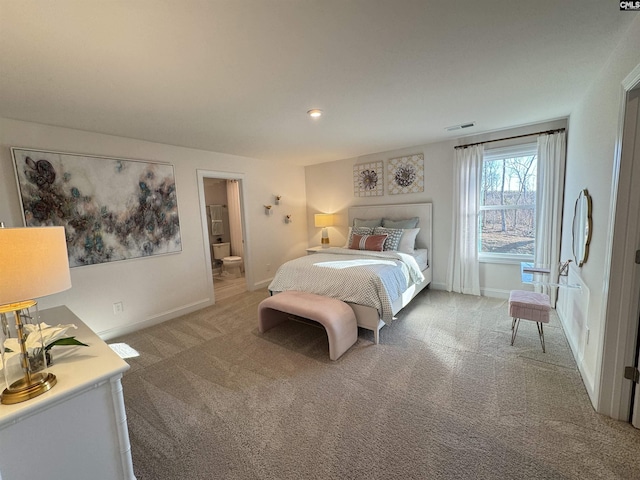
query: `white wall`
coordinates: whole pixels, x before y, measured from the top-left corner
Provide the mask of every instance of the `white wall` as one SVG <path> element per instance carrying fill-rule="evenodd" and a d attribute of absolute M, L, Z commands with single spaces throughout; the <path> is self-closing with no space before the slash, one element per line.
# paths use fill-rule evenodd
<path fill-rule="evenodd" d="M 566 127 L 566 118 L 553 121 L 458 139 L 379 153 L 306 167 L 306 185 L 310 246 L 320 245 L 320 230 L 313 226 L 313 213 L 339 213 L 345 220 L 340 226 L 328 228 L 332 245 L 345 245 L 348 228 L 346 221 L 346 209 L 353 205 L 365 205 L 433 202 L 433 281 L 431 287 L 445 290 L 447 267 L 451 244 L 453 165 L 454 145 L 499 139 L 512 136 Z M 405 195 L 387 195 L 372 197 L 355 197 L 353 191 L 353 165 L 393 158 L 414 153 L 423 153 L 425 164 L 425 192 Z M 508 298 L 509 292 L 521 282 L 519 264 L 482 263 L 480 267 L 480 282 L 483 295 Z M 492 147 L 509 145 L 512 141 L 491 143 Z"/>
<path fill-rule="evenodd" d="M 599 410 L 602 354 L 605 335 L 606 311 L 606 301 L 608 290 L 608 256 L 610 252 L 609 237 L 609 220 L 613 215 L 611 209 L 612 187 L 619 122 L 622 81 L 640 62 L 640 16 L 631 25 L 626 36 L 612 54 L 608 62 L 594 80 L 588 92 L 571 114 L 568 143 L 564 219 L 563 223 L 562 258 L 572 258 L 571 243 L 571 231 L 574 203 L 581 189 L 588 189 L 593 199 L 593 232 L 588 261 L 577 272 L 590 290 L 586 324 L 579 331 L 590 330 L 588 345 L 585 338 L 569 337 L 570 344 L 578 345 L 581 354 L 576 359 L 594 406 Z M 561 317 L 563 323 L 571 322 L 575 319 Z"/>
<path fill-rule="evenodd" d="M 0 118 L 0 219 L 9 227 L 21 227 L 22 223 L 18 194 L 10 150 L 10 146 L 165 162 L 174 164 L 183 248 L 182 253 L 72 268 L 71 273 L 73 287 L 68 291 L 39 300 L 40 309 L 65 304 L 96 332 L 106 338 L 153 323 L 175 317 L 210 304 L 212 299 L 209 283 L 210 272 L 205 260 L 205 246 L 203 240 L 196 169 L 240 173 L 244 175 L 247 202 L 244 206 L 247 227 L 246 257 L 250 260 L 248 279 L 250 288 L 265 286 L 280 263 L 304 254 L 307 243 L 304 172 L 302 167 L 210 152 Z M 263 205 L 273 203 L 273 194 L 283 195 L 283 199 L 272 216 L 265 216 Z M 119 301 L 124 303 L 124 312 L 117 316 L 113 314 L 112 304 Z M 295 221 L 288 225 L 284 223 L 284 214 L 292 214 Z"/>
<path fill-rule="evenodd" d="M 433 222 L 434 226 L 432 251 L 435 256 L 432 288 L 445 288 L 447 262 L 451 231 L 451 201 L 453 142 L 442 142 L 434 144 L 413 147 L 310 166 L 305 167 L 308 218 L 310 246 L 320 245 L 320 229 L 314 227 L 313 213 L 338 213 L 342 219 L 342 224 L 335 227 L 329 227 L 329 235 L 332 245 L 343 246 L 346 242 L 346 236 L 348 232 L 347 220 L 347 207 L 354 205 L 368 205 L 433 202 Z M 400 195 L 388 195 L 373 197 L 355 197 L 353 183 L 353 165 L 380 160 L 384 160 L 416 153 L 424 153 L 424 192 Z"/>

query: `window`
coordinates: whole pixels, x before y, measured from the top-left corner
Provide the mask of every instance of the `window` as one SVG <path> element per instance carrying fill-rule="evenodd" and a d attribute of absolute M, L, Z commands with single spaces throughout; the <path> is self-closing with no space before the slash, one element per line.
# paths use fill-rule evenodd
<path fill-rule="evenodd" d="M 479 257 L 484 260 L 506 260 L 510 259 L 532 260 L 535 246 L 535 217 L 537 162 L 537 145 L 535 143 L 487 150 L 484 152 L 479 206 L 478 241 Z"/>

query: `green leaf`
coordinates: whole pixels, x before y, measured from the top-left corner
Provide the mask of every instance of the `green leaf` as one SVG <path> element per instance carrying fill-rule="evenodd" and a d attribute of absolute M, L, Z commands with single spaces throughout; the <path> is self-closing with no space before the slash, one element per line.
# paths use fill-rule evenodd
<path fill-rule="evenodd" d="M 50 350 L 53 346 L 60 345 L 67 345 L 88 346 L 88 345 L 79 341 L 73 337 L 68 337 L 66 338 L 62 338 L 55 341 L 49 344 L 45 347 L 45 351 L 46 351 Z"/>

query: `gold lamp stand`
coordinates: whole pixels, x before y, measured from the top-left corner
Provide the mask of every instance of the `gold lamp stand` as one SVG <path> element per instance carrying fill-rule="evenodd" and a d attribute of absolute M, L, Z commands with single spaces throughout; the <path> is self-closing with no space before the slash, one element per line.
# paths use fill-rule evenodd
<path fill-rule="evenodd" d="M 5 318 L 6 312 L 14 312 L 17 336 L 20 347 L 20 360 L 21 366 L 24 376 L 8 385 L 3 392 L 1 396 L 1 404 L 14 404 L 22 402 L 38 396 L 52 388 L 57 382 L 55 375 L 46 371 L 46 360 L 43 344 L 40 351 L 43 358 L 45 372 L 32 372 L 32 367 L 30 363 L 25 340 L 24 326 L 22 320 L 22 311 L 31 307 L 35 306 L 37 302 L 32 300 L 0 306 L 0 313 Z"/>

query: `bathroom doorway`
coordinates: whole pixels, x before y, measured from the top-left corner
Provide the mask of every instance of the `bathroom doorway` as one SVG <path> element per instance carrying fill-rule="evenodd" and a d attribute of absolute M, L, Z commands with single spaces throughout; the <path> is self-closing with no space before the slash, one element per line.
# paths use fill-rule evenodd
<path fill-rule="evenodd" d="M 246 233 L 243 211 L 242 187 L 243 179 L 241 174 L 232 174 L 225 172 L 202 171 L 198 169 L 198 178 L 204 245 L 214 303 L 229 297 L 245 292 L 248 288 L 247 256 L 244 248 Z"/>

